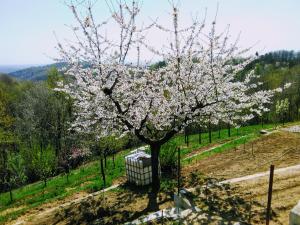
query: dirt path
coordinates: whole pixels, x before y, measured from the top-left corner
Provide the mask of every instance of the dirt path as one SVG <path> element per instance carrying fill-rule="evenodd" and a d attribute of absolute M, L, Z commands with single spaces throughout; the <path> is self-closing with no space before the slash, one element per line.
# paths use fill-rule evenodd
<path fill-rule="evenodd" d="M 286 128 L 282 128 L 283 131 L 286 131 L 296 133 L 300 133 L 300 125 L 294 125 L 296 126 L 291 126 Z"/>
<path fill-rule="evenodd" d="M 269 176 L 270 171 L 265 171 L 267 172 L 258 173 L 250 175 L 237 178 L 230 179 L 220 182 L 221 184 L 226 183 L 237 183 L 239 182 L 252 180 L 260 178 L 267 176 Z M 297 165 L 283 168 L 276 169 L 274 170 L 274 174 L 282 174 L 286 175 L 295 173 L 300 172 L 300 164 Z"/>

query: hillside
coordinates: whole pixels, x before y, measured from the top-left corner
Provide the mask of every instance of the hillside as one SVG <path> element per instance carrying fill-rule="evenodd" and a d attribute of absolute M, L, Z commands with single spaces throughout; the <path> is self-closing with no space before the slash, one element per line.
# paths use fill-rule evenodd
<path fill-rule="evenodd" d="M 19 198 L 9 204 L 8 193 L 3 194 L 3 206 L 0 210 L 0 223 L 11 218 L 17 219 L 6 222 L 9 224 L 122 224 L 136 219 L 153 211 L 146 208 L 147 202 L 147 187 L 138 189 L 125 183 L 123 179 L 117 178 L 109 184 L 120 184 L 113 186 L 104 193 L 98 192 L 101 181 L 97 174 L 100 169 L 96 161 L 71 172 L 68 183 L 65 175 L 58 176 L 49 180 L 49 185 L 44 190 L 41 182 L 30 185 L 24 188 L 15 190 L 14 194 Z M 205 153 L 208 143 L 193 149 L 194 154 L 200 152 L 202 157 L 196 157 L 191 161 L 185 159 L 183 154 L 182 165 L 183 185 L 188 189 L 192 187 L 197 191 L 197 187 L 204 187 L 206 183 L 242 177 L 268 171 L 270 162 L 274 164 L 276 169 L 297 165 L 299 161 L 299 151 L 295 148 L 299 143 L 299 133 L 292 133 L 284 129 L 273 130 L 267 135 L 258 134 L 259 126 L 253 127 L 244 127 L 239 135 L 244 135 L 248 132 L 256 137 L 244 143 L 239 143 L 227 149 L 221 144 L 222 138 L 215 143 L 222 149 L 216 151 L 211 149 L 209 155 Z M 264 224 L 268 180 L 268 176 L 263 176 L 258 179 L 245 180 L 223 186 L 210 183 L 210 190 L 205 192 L 207 196 L 198 194 L 195 198 L 196 205 L 201 207 L 203 213 L 207 213 L 208 217 L 201 217 L 205 224 L 215 224 L 218 220 L 227 221 L 240 219 L 252 222 L 249 224 Z M 273 222 L 277 224 L 287 224 L 289 209 L 295 205 L 299 196 L 299 170 L 292 172 L 276 173 L 274 185 L 273 208 L 274 213 Z M 164 181 L 160 195 L 159 210 L 174 207 L 171 193 L 176 191 L 175 178 L 174 180 Z M 124 176 L 124 170 L 113 169 L 112 158 L 108 159 L 108 171 L 120 172 L 118 176 Z M 124 153 L 117 155 L 119 166 L 124 163 Z M 181 136 L 181 144 L 182 150 L 186 147 Z M 190 137 L 197 143 L 197 135 Z M 221 210 L 214 213 L 214 206 Z M 232 210 L 237 213 L 231 217 Z M 185 218 L 189 221 L 196 218 Z"/>
<path fill-rule="evenodd" d="M 16 71 L 24 69 L 30 67 L 34 66 L 32 65 L 0 65 L 0 73 L 12 73 Z"/>
<path fill-rule="evenodd" d="M 261 75 L 261 79 L 267 83 L 267 88 L 275 88 L 281 85 L 287 81 L 294 81 L 297 77 L 298 72 L 300 69 L 300 52 L 282 50 L 280 51 L 270 52 L 265 54 L 261 56 L 250 64 L 246 68 L 245 72 L 247 72 L 252 69 L 256 69 L 256 73 Z M 9 73 L 9 75 L 22 80 L 30 80 L 34 81 L 45 80 L 47 76 L 47 72 L 50 68 L 54 67 L 60 69 L 66 64 L 62 63 L 55 63 L 51 64 L 42 66 L 33 66 L 26 68 L 19 67 L 11 68 L 4 68 L 2 73 Z M 151 66 L 152 70 L 158 67 L 164 66 L 164 62 L 162 61 Z M 2 67 L 0 65 L 0 73 Z M 243 75 L 246 73 L 241 74 Z"/>
<path fill-rule="evenodd" d="M 49 69 L 54 67 L 58 69 L 60 69 L 65 65 L 62 63 L 53 63 L 55 64 L 51 64 L 43 66 L 30 67 L 25 69 L 18 70 L 14 72 L 8 74 L 18 79 L 25 80 L 29 80 L 36 81 L 45 80 L 47 76 L 47 72 Z"/>

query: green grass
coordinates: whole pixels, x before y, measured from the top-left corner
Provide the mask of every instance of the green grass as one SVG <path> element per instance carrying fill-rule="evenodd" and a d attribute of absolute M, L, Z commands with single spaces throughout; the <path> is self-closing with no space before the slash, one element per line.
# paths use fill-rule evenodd
<path fill-rule="evenodd" d="M 70 172 L 68 183 L 67 180 L 66 175 L 59 175 L 48 180 L 47 187 L 44 188 L 43 182 L 38 182 L 13 190 L 13 197 L 14 201 L 10 203 L 9 193 L 0 193 L 0 223 L 3 223 L 9 219 L 13 219 L 18 217 L 29 209 L 33 208 L 45 203 L 62 199 L 77 192 L 82 191 L 92 192 L 100 190 L 103 186 L 102 178 L 100 176 L 100 164 L 98 159 Z M 252 126 L 242 127 L 238 130 L 234 128 L 231 129 L 231 137 L 228 137 L 226 129 L 221 130 L 220 138 L 218 138 L 218 132 L 212 132 L 212 144 L 225 143 L 216 148 L 212 151 L 201 154 L 191 159 L 183 161 L 185 163 L 189 163 L 196 159 L 197 160 L 208 157 L 213 154 L 221 152 L 248 141 L 257 136 L 260 129 L 262 129 L 260 125 L 254 125 Z M 115 169 L 113 166 L 111 158 L 109 157 L 106 172 L 106 179 L 107 187 L 111 185 L 113 180 L 125 174 L 125 166 L 124 157 L 130 150 L 125 150 L 116 155 L 115 160 Z M 182 134 L 174 137 L 173 141 L 175 141 L 177 145 L 181 147 L 182 156 L 183 158 L 188 154 L 196 149 L 209 145 L 207 133 L 202 133 L 202 142 L 200 145 L 198 139 L 198 134 L 192 135 L 189 136 L 189 144 L 188 148 L 184 142 L 184 137 Z M 2 216 L 1 214 L 5 210 L 11 208 L 21 207 L 23 207 L 15 211 Z M 265 125 L 263 129 L 268 129 L 273 127 L 273 125 Z M 231 140 L 231 142 L 226 143 Z"/>
<path fill-rule="evenodd" d="M 254 140 L 260 136 L 259 133 L 251 133 L 244 136 L 239 137 L 233 140 L 229 141 L 214 148 L 211 151 L 207 151 L 199 154 L 194 157 L 189 158 L 185 160 L 183 160 L 183 163 L 184 165 L 189 164 L 196 160 L 200 160 L 208 157 L 217 153 L 221 153 L 225 151 L 233 148 L 243 144 Z"/>
<path fill-rule="evenodd" d="M 46 188 L 43 182 L 38 182 L 13 190 L 13 201 L 11 204 L 9 192 L 0 194 L 0 222 L 1 224 L 11 218 L 15 218 L 29 209 L 51 201 L 62 199 L 76 192 L 86 190 L 84 191 L 92 192 L 100 190 L 103 186 L 102 177 L 100 177 L 100 165 L 99 160 L 84 165 L 77 169 L 71 171 L 68 182 L 66 175 L 59 175 L 48 180 Z M 111 186 L 113 180 L 124 174 L 125 168 L 124 156 L 128 153 L 129 149 L 116 155 L 115 160 L 115 168 L 113 168 L 113 164 L 111 158 L 108 159 L 106 173 L 106 182 L 107 186 Z M 1 213 L 8 208 L 18 207 L 23 206 L 20 210 L 3 215 Z"/>
<path fill-rule="evenodd" d="M 180 135 L 172 139 L 176 142 L 177 146 L 181 146 L 181 154 L 183 158 L 190 153 L 196 149 L 210 145 L 217 144 L 221 144 L 238 138 L 244 136 L 251 134 L 258 134 L 261 129 L 270 129 L 274 127 L 274 125 L 272 124 L 265 124 L 263 128 L 259 125 L 254 125 L 242 127 L 238 128 L 240 129 L 232 128 L 231 131 L 231 135 L 229 138 L 227 129 L 222 129 L 220 132 L 220 139 L 219 136 L 218 131 L 216 131 L 212 132 L 212 143 L 209 143 L 209 140 L 208 133 L 202 133 L 202 142 L 203 143 L 199 144 L 199 136 L 198 134 L 190 135 L 189 138 L 189 146 L 187 146 L 184 142 L 184 135 Z"/>

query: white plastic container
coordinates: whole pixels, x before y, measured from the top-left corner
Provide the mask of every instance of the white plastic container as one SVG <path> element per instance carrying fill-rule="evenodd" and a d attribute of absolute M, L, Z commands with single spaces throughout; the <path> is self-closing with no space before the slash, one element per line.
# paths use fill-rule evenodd
<path fill-rule="evenodd" d="M 125 157 L 125 162 L 126 172 L 127 178 L 129 182 L 134 183 L 139 186 L 146 185 L 150 184 L 152 181 L 152 174 L 151 159 L 151 155 L 148 154 L 144 152 L 145 147 L 142 147 L 137 149 L 130 152 L 130 154 Z M 160 175 L 160 170 L 159 173 Z"/>

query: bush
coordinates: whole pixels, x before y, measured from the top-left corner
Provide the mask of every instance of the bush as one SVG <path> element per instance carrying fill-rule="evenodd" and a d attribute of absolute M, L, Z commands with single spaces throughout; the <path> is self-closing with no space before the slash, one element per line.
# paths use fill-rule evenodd
<path fill-rule="evenodd" d="M 176 171 L 177 167 L 177 146 L 175 141 L 172 140 L 162 145 L 160 153 L 160 160 L 161 170 L 164 172 L 172 173 L 172 174 Z"/>

